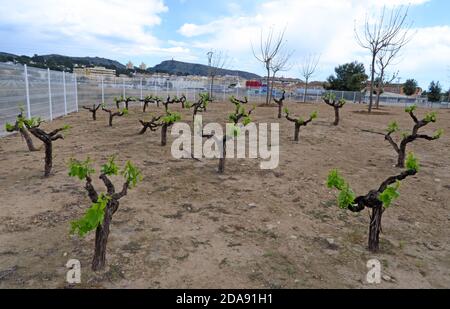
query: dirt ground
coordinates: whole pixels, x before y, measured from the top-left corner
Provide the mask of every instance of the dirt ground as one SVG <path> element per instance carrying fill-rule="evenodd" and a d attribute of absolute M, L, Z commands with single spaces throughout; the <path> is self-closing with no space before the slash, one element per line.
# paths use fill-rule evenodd
<path fill-rule="evenodd" d="M 65 263 L 70 259 L 81 260 L 83 288 L 450 288 L 450 110 L 438 110 L 438 123 L 424 127 L 423 132 L 431 134 L 438 128 L 443 128 L 447 133 L 438 141 L 417 141 L 410 146 L 420 160 L 422 167 L 419 174 L 404 181 L 400 189 L 401 197 L 384 214 L 380 254 L 372 255 L 367 249 L 369 215 L 367 211 L 357 214 L 338 209 L 336 202 L 336 193 L 324 186 L 329 169 L 338 168 L 357 194 L 365 194 L 387 178 L 401 171 L 394 167 L 396 154 L 384 137 L 363 130 L 384 131 L 390 121 L 397 119 L 402 129 L 411 130 L 412 121 L 402 108 L 383 108 L 368 117 L 365 106 L 348 104 L 341 112 L 342 122 L 339 127 L 332 126 L 334 110 L 324 104 L 288 103 L 291 114 L 305 116 L 316 109 L 320 116 L 312 125 L 301 129 L 300 143 L 293 142 L 293 124 L 276 118 L 277 110 L 273 107 L 257 107 L 252 118 L 256 122 L 280 122 L 280 164 L 276 170 L 261 170 L 257 159 L 228 160 L 224 176 L 217 173 L 217 160 L 176 160 L 171 157 L 170 144 L 164 148 L 159 146 L 160 131 L 137 135 L 141 127 L 137 120 L 144 117 L 139 107 L 132 108 L 129 116 L 115 119 L 114 128 L 107 127 L 106 113 L 99 111 L 98 121 L 94 123 L 86 110 L 43 125 L 44 129 L 53 129 L 68 123 L 72 127 L 65 139 L 54 142 L 54 168 L 51 178 L 43 179 L 43 152 L 28 153 L 25 144 L 17 134 L 0 139 L 0 288 L 67 288 Z M 145 179 L 121 201 L 120 209 L 114 217 L 109 238 L 106 270 L 95 274 L 90 270 L 94 233 L 83 239 L 69 235 L 70 221 L 80 218 L 90 205 L 83 183 L 67 175 L 67 163 L 70 156 L 82 160 L 88 156 L 96 161 L 96 170 L 111 154 L 116 154 L 120 165 L 131 159 L 142 171 Z M 203 117 L 205 122 L 225 122 L 233 107 L 232 103 L 214 103 Z M 366 283 L 367 260 L 378 258 L 382 264 L 383 282 L 375 286 Z M 146 115 L 162 113 L 162 108 L 151 107 Z M 99 180 L 95 179 L 96 190 L 104 190 Z M 423 117 L 428 110 L 419 109 L 416 114 Z M 182 111 L 184 119 L 191 119 L 189 111 Z M 114 178 L 117 187 L 121 186 L 122 178 Z"/>

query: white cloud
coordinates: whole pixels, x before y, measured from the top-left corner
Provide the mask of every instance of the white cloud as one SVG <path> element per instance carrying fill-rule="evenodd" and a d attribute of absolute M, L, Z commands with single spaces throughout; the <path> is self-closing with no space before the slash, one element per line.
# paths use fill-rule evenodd
<path fill-rule="evenodd" d="M 51 0 L 30 1 L 26 0 L 16 0 L 3 3 L 0 12 L 0 19 L 2 24 L 9 24 L 19 27 L 31 37 L 35 36 L 50 42 L 61 40 L 66 46 L 81 47 L 85 49 L 90 48 L 96 52 L 105 54 L 109 52 L 117 54 L 138 55 L 150 53 L 155 55 L 167 53 L 176 54 L 182 54 L 189 53 L 189 49 L 178 46 L 163 49 L 164 43 L 152 34 L 152 28 L 161 24 L 161 15 L 169 11 L 162 0 L 135 0 L 131 1 L 123 0 L 71 0 L 67 1 Z"/>
<path fill-rule="evenodd" d="M 367 12 L 379 12 L 384 5 L 391 7 L 395 5 L 421 5 L 429 0 L 367 0 L 363 1 L 349 0 L 324 0 L 318 1 L 268 0 L 258 5 L 254 14 L 241 15 L 236 17 L 224 17 L 205 24 L 188 23 L 179 28 L 179 33 L 191 41 L 192 48 L 208 49 L 212 48 L 225 50 L 229 51 L 231 56 L 238 59 L 236 65 L 243 69 L 257 71 L 263 73 L 262 67 L 253 59 L 250 42 L 258 46 L 259 42 L 261 29 L 267 32 L 270 25 L 279 30 L 287 26 L 286 37 L 288 49 L 296 50 L 294 62 L 300 62 L 303 56 L 312 52 L 321 54 L 321 63 L 322 71 L 318 78 L 322 79 L 333 72 L 335 66 L 342 63 L 356 60 L 364 62 L 368 70 L 367 52 L 361 49 L 356 43 L 354 35 L 355 22 L 359 23 L 364 22 Z M 400 73 L 406 77 L 413 77 L 418 73 L 426 71 L 431 67 L 437 67 L 436 63 L 441 63 L 444 76 L 446 64 L 450 63 L 450 35 L 449 26 L 432 28 L 419 28 L 414 39 L 404 50 L 402 61 L 395 69 L 401 69 Z M 295 67 L 288 75 L 298 76 L 298 71 Z"/>

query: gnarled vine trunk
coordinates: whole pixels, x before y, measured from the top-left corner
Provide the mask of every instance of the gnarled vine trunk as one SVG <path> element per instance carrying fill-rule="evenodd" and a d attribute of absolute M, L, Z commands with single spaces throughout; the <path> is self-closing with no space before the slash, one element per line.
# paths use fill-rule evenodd
<path fill-rule="evenodd" d="M 168 125 L 164 123 L 161 128 L 161 146 L 166 146 L 167 142 L 167 133 Z"/>
<path fill-rule="evenodd" d="M 34 145 L 30 135 L 29 135 L 27 130 L 23 127 L 19 129 L 19 131 L 21 135 L 24 139 L 26 143 L 29 150 L 29 151 L 33 152 L 40 151 Z"/>
<path fill-rule="evenodd" d="M 94 254 L 92 262 L 92 270 L 95 271 L 102 270 L 106 264 L 106 252 L 108 239 L 110 231 L 110 226 L 113 216 L 119 208 L 120 204 L 119 200 L 123 197 L 127 195 L 129 184 L 127 181 L 123 186 L 121 193 L 116 193 L 114 186 L 108 177 L 104 174 L 99 177 L 104 183 L 107 188 L 109 200 L 105 208 L 103 222 L 98 226 L 96 230 Z M 92 181 L 90 177 L 86 177 L 87 182 L 85 187 L 89 194 L 90 199 L 94 204 L 98 199 L 98 194 L 92 185 Z"/>
<path fill-rule="evenodd" d="M 383 206 L 379 206 L 372 209 L 370 220 L 369 235 L 368 245 L 369 251 L 370 251 L 375 253 L 379 251 L 379 236 L 381 232 L 381 223 L 383 211 Z"/>
<path fill-rule="evenodd" d="M 47 141 L 44 142 L 45 152 L 45 171 L 44 176 L 47 177 L 50 175 L 52 167 L 52 144 L 51 140 L 47 142 Z"/>
<path fill-rule="evenodd" d="M 334 126 L 338 126 L 339 124 L 340 119 L 339 114 L 339 109 L 338 107 L 334 107 L 335 115 L 335 117 Z"/>
<path fill-rule="evenodd" d="M 299 141 L 299 137 L 300 129 L 301 125 L 299 123 L 295 123 L 294 139 L 294 141 L 298 142 Z"/>
<path fill-rule="evenodd" d="M 218 172 L 222 174 L 222 172 L 223 174 L 225 169 L 226 151 L 226 146 L 227 138 L 228 137 L 224 136 L 222 142 L 222 149 L 221 156 L 219 160 Z"/>
<path fill-rule="evenodd" d="M 44 176 L 46 177 L 50 176 L 51 171 L 52 167 L 52 142 L 59 139 L 64 139 L 64 138 L 61 134 L 57 134 L 62 131 L 63 131 L 63 128 L 58 129 L 51 132 L 52 133 L 47 133 L 37 127 L 33 127 L 29 128 L 30 133 L 40 140 L 44 143 L 45 151 L 45 161 Z"/>
<path fill-rule="evenodd" d="M 96 231 L 95 242 L 94 256 L 92 262 L 92 271 L 96 271 L 100 270 L 104 268 L 106 264 L 106 250 L 110 229 L 110 224 L 112 220 L 112 215 L 110 209 L 109 203 L 105 210 L 105 214 L 103 223 L 97 227 Z"/>
<path fill-rule="evenodd" d="M 401 146 L 398 153 L 398 158 L 397 167 L 402 168 L 404 168 L 405 164 L 406 156 L 406 144 L 403 146 L 402 144 Z"/>

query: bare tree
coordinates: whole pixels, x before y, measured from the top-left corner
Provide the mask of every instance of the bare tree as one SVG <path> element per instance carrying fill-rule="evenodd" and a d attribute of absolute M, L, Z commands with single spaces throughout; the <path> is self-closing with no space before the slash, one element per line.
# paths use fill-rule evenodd
<path fill-rule="evenodd" d="M 259 50 L 257 53 L 254 48 L 253 43 L 251 45 L 253 54 L 256 59 L 263 64 L 265 68 L 267 73 L 266 80 L 267 86 L 266 105 L 268 105 L 270 101 L 269 87 L 270 83 L 271 69 L 272 63 L 275 58 L 279 52 L 283 48 L 284 38 L 286 28 L 282 31 L 276 36 L 273 28 L 271 28 L 265 39 L 263 36 L 263 32 L 261 29 L 260 45 Z"/>
<path fill-rule="evenodd" d="M 304 79 L 305 83 L 304 95 L 303 102 L 306 102 L 307 91 L 309 82 L 311 77 L 313 76 L 316 71 L 318 64 L 320 60 L 320 55 L 309 55 L 304 58 L 302 63 L 300 67 L 300 71 L 301 75 Z"/>
<path fill-rule="evenodd" d="M 215 78 L 218 74 L 220 70 L 224 69 L 228 62 L 228 58 L 227 54 L 222 52 L 223 51 L 211 51 L 207 53 L 208 57 L 208 60 L 209 70 L 208 74 L 210 78 L 210 87 L 209 92 L 210 98 L 213 98 L 213 93 L 214 80 Z"/>
<path fill-rule="evenodd" d="M 269 97 L 269 102 L 271 102 L 273 97 L 273 92 L 275 81 L 276 74 L 279 72 L 285 71 L 289 71 L 292 67 L 293 66 L 289 61 L 292 56 L 294 52 L 292 51 L 284 51 L 279 53 L 273 58 L 273 59 L 270 65 L 270 68 L 272 72 L 271 83 Z"/>
<path fill-rule="evenodd" d="M 402 46 L 393 46 L 388 49 L 384 49 L 378 53 L 376 62 L 378 70 L 378 79 L 376 93 L 377 94 L 375 108 L 378 109 L 379 107 L 380 97 L 383 91 L 384 85 L 391 83 L 398 77 L 398 71 L 393 74 L 389 79 L 386 79 L 387 75 L 386 73 L 386 69 L 395 59 L 397 57 Z"/>
<path fill-rule="evenodd" d="M 370 51 L 371 55 L 371 76 L 370 91 L 369 112 L 371 112 L 373 104 L 373 100 L 376 64 L 377 57 L 382 50 L 400 49 L 409 42 L 411 37 L 410 33 L 411 25 L 407 23 L 407 19 L 409 7 L 401 6 L 394 8 L 387 14 L 385 6 L 382 10 L 381 13 L 376 22 L 372 23 L 366 15 L 366 17 L 363 34 L 359 34 L 355 26 L 354 30 L 357 42 L 361 47 Z"/>

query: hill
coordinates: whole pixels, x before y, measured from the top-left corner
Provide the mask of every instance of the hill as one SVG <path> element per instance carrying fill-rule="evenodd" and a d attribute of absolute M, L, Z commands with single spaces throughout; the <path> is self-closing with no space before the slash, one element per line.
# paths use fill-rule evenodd
<path fill-rule="evenodd" d="M 126 66 L 117 61 L 98 57 L 73 57 L 55 54 L 43 55 L 35 55 L 31 57 L 30 56 L 22 55 L 21 56 L 9 53 L 0 52 L 0 62 L 17 62 L 22 64 L 26 64 L 30 66 L 42 68 L 49 68 L 52 70 L 60 71 L 65 70 L 71 72 L 73 71 L 73 67 L 77 65 L 84 66 L 102 66 L 107 68 L 116 70 L 120 74 L 127 74 Z"/>
<path fill-rule="evenodd" d="M 172 60 L 164 61 L 152 68 L 149 68 L 148 71 L 152 72 L 161 73 L 165 73 L 177 75 L 191 75 L 208 76 L 209 68 L 207 65 L 183 62 Z M 257 79 L 261 77 L 256 74 L 243 71 L 235 70 L 219 69 L 216 75 L 222 75 L 220 76 L 229 75 L 237 76 L 247 79 Z"/>
<path fill-rule="evenodd" d="M 117 61 L 105 58 L 95 57 L 73 57 L 55 54 L 30 56 L 22 55 L 21 56 L 9 53 L 0 52 L 0 62 L 15 62 L 41 68 L 49 68 L 52 70 L 72 72 L 75 66 L 100 66 L 116 70 L 117 74 L 125 74 L 131 76 L 133 72 L 146 73 L 136 68 L 133 70 L 128 70 L 126 66 Z M 147 69 L 147 73 L 165 73 L 175 75 L 189 75 L 208 76 L 209 68 L 207 65 L 191 63 L 170 60 L 164 61 L 152 68 Z M 231 75 L 247 79 L 258 79 L 261 77 L 256 74 L 237 70 L 218 69 L 217 76 Z"/>

